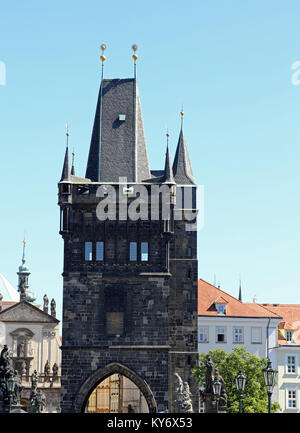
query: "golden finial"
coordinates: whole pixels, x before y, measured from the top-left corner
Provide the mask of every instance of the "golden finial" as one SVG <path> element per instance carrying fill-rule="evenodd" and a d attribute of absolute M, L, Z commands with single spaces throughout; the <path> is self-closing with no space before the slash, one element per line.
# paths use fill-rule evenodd
<path fill-rule="evenodd" d="M 66 136 L 69 137 L 69 128 L 67 123 L 66 126 Z"/>
<path fill-rule="evenodd" d="M 137 56 L 136 52 L 138 48 L 139 47 L 135 44 L 133 44 L 132 47 L 132 49 L 134 53 L 132 56 L 132 57 L 134 61 L 134 77 L 136 80 L 136 61 L 138 58 L 138 54 Z"/>
<path fill-rule="evenodd" d="M 183 109 L 183 104 L 182 107 L 180 114 L 181 114 L 181 129 L 183 125 L 184 112 Z"/>
<path fill-rule="evenodd" d="M 106 48 L 106 45 L 104 44 L 103 43 L 100 47 L 102 51 L 102 55 L 100 57 L 101 62 L 102 60 L 102 64 L 103 66 L 105 59 L 106 61 L 106 57 L 104 56 L 104 52 Z"/>
<path fill-rule="evenodd" d="M 132 51 L 133 49 L 134 53 L 132 57 L 135 63 L 136 63 L 137 58 L 138 60 L 138 54 L 137 56 L 136 52 L 138 48 L 139 47 L 135 44 L 132 45 Z"/>
<path fill-rule="evenodd" d="M 24 236 L 23 243 L 25 246 L 26 242 L 26 234 L 24 231 Z"/>
<path fill-rule="evenodd" d="M 169 135 L 170 137 L 168 126 L 166 128 L 167 145 L 168 147 L 169 141 Z"/>

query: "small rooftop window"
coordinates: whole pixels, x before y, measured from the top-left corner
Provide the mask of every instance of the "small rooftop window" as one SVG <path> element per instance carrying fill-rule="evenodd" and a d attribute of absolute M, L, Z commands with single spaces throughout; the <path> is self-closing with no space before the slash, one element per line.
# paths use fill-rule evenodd
<path fill-rule="evenodd" d="M 126 115 L 124 114 L 119 114 L 119 121 L 125 121 L 126 119 Z"/>
<path fill-rule="evenodd" d="M 226 305 L 224 304 L 216 304 L 217 313 L 220 314 L 224 314 L 225 316 L 226 312 Z"/>
<path fill-rule="evenodd" d="M 286 341 L 288 342 L 292 342 L 293 340 L 293 332 L 291 331 L 286 331 Z"/>

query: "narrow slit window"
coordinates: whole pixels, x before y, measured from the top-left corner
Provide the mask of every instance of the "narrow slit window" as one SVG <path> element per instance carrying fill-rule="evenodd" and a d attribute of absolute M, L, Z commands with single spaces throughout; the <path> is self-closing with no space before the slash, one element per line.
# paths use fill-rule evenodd
<path fill-rule="evenodd" d="M 96 242 L 96 260 L 99 261 L 103 261 L 104 259 L 104 243 L 103 241 L 100 241 Z"/>
<path fill-rule="evenodd" d="M 92 242 L 85 242 L 85 260 L 88 261 L 92 261 Z"/>
<path fill-rule="evenodd" d="M 141 261 L 148 261 L 148 242 L 141 242 Z"/>
<path fill-rule="evenodd" d="M 137 243 L 135 242 L 130 242 L 129 251 L 130 261 L 136 261 L 137 259 Z"/>

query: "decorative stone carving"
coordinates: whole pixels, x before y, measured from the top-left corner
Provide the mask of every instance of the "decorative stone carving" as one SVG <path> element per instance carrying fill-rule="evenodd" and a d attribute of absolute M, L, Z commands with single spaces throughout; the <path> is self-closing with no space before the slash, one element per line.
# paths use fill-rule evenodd
<path fill-rule="evenodd" d="M 193 409 L 192 405 L 191 394 L 189 386 L 187 382 L 183 382 L 183 381 L 178 373 L 175 373 L 175 377 L 176 376 L 178 380 L 178 384 L 175 390 L 175 397 L 176 395 L 175 403 L 178 408 L 178 412 L 183 413 L 193 413 Z"/>
<path fill-rule="evenodd" d="M 47 360 L 45 365 L 44 368 L 44 375 L 46 376 L 50 376 L 50 364 L 48 360 Z"/>
<path fill-rule="evenodd" d="M 45 294 L 43 298 L 44 303 L 43 306 L 43 311 L 48 314 L 48 310 L 49 300 L 47 295 Z"/>
<path fill-rule="evenodd" d="M 225 388 L 225 383 L 223 379 L 219 374 L 218 369 L 214 365 L 210 355 L 207 355 L 206 360 L 205 388 L 204 391 L 200 391 L 202 399 L 203 399 L 206 413 L 216 413 L 216 397 L 213 390 L 213 383 L 216 378 L 221 382 L 221 387 L 220 394 L 218 402 L 218 412 L 222 413 L 226 412 L 227 404 L 227 396 Z"/>
<path fill-rule="evenodd" d="M 52 317 L 56 317 L 56 303 L 54 299 L 52 299 L 51 302 L 51 315 Z"/>

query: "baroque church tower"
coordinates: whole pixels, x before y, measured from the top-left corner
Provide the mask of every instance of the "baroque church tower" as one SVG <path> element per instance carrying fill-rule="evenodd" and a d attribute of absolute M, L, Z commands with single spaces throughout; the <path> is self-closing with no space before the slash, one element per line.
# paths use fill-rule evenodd
<path fill-rule="evenodd" d="M 166 411 L 173 412 L 179 411 L 174 404 L 177 383 L 175 372 L 189 385 L 193 398 L 194 412 L 198 409 L 197 386 L 190 373 L 197 363 L 197 232 L 195 228 L 196 202 L 196 187 L 182 124 L 173 165 L 167 145 L 164 170 L 150 170 L 148 160 L 140 98 L 136 78 L 122 79 L 103 79 L 103 73 L 98 97 L 85 177 L 81 178 L 75 175 L 74 164 L 70 168 L 68 143 L 66 150 L 61 179 L 58 185 L 60 213 L 60 233 L 64 241 L 62 368 L 62 412 L 83 412 L 89 410 L 91 393 L 105 380 L 114 375 L 131 381 L 144 398 L 148 412 Z M 134 63 L 137 58 L 134 45 Z M 105 58 L 102 52 L 102 69 Z M 119 395 L 126 391 L 119 388 Z M 116 412 L 125 410 L 119 407 Z"/>

